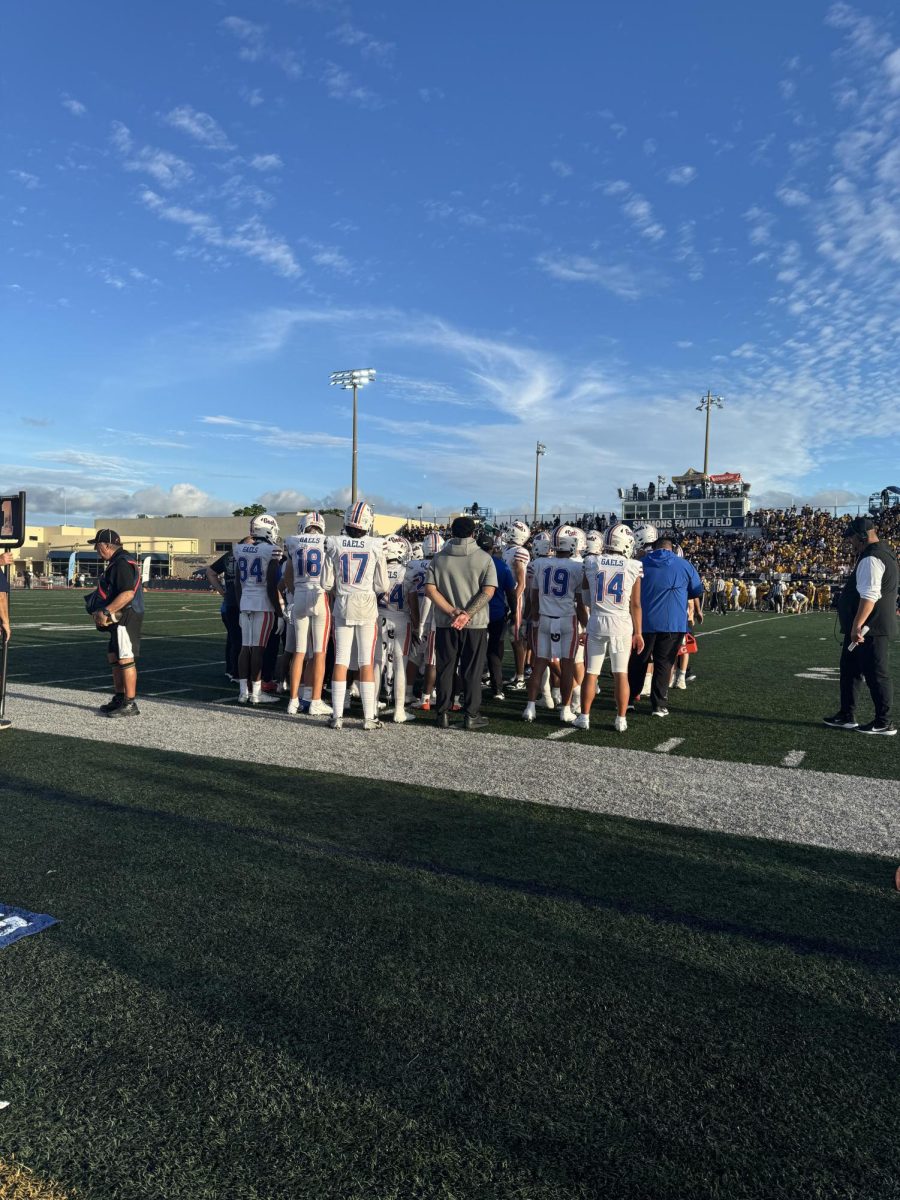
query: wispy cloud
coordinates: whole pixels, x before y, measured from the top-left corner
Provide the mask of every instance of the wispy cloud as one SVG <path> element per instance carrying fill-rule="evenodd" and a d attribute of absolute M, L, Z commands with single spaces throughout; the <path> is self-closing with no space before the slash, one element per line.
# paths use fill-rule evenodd
<path fill-rule="evenodd" d="M 551 170 L 560 178 L 567 178 L 573 175 L 573 169 L 570 164 L 560 159 L 556 159 L 550 162 Z"/>
<path fill-rule="evenodd" d="M 333 63 L 327 63 L 322 78 L 329 96 L 334 99 L 355 104 L 363 108 L 375 110 L 383 106 L 383 101 L 379 95 L 371 89 L 357 82 L 349 72 Z"/>
<path fill-rule="evenodd" d="M 233 148 L 224 131 L 214 118 L 207 113 L 195 110 L 189 105 L 183 105 L 170 111 L 165 117 L 166 123 L 184 133 L 196 142 L 210 149 L 229 150 Z"/>
<path fill-rule="evenodd" d="M 302 270 L 287 242 L 280 236 L 269 231 L 256 216 L 227 231 L 210 214 L 187 207 L 171 204 L 149 189 L 145 189 L 140 197 L 145 206 L 162 219 L 184 226 L 192 236 L 211 246 L 234 251 L 261 262 L 285 278 L 297 278 L 302 274 Z"/>
<path fill-rule="evenodd" d="M 279 155 L 274 153 L 267 154 L 256 154 L 251 159 L 251 166 L 255 169 L 262 172 L 269 172 L 279 170 L 283 167 L 283 162 Z"/>
<path fill-rule="evenodd" d="M 671 169 L 667 175 L 667 181 L 672 184 L 679 186 L 686 186 L 692 182 L 696 178 L 697 172 L 696 167 L 686 164 Z"/>
<path fill-rule="evenodd" d="M 299 79 L 303 72 L 298 54 L 292 48 L 275 46 L 267 39 L 268 27 L 236 16 L 229 16 L 220 21 L 220 28 L 236 38 L 239 46 L 239 57 L 243 60 L 249 62 L 269 61 L 278 67 L 291 79 Z"/>
<path fill-rule="evenodd" d="M 147 145 L 136 149 L 130 130 L 121 122 L 113 121 L 110 138 L 114 147 L 122 156 L 124 169 L 131 172 L 138 172 L 150 175 L 160 187 L 173 189 L 186 183 L 194 177 L 194 171 L 190 164 L 171 152 Z"/>
<path fill-rule="evenodd" d="M 556 256 L 545 253 L 537 258 L 537 264 L 551 277 L 560 281 L 595 284 L 624 299 L 635 300 L 641 297 L 645 291 L 635 271 L 625 265 L 608 263 L 583 255 Z"/>
<path fill-rule="evenodd" d="M 40 181 L 39 177 L 29 172 L 19 169 L 10 169 L 7 174 L 27 189 L 34 190 L 40 186 Z"/>
<path fill-rule="evenodd" d="M 379 40 L 346 21 L 334 31 L 333 35 L 341 44 L 352 47 L 357 48 L 363 57 L 374 61 L 380 65 L 386 67 L 392 65 L 396 47 L 393 43 Z"/>
<path fill-rule="evenodd" d="M 81 117 L 86 115 L 88 111 L 86 105 L 71 96 L 64 94 L 61 99 L 62 106 L 72 115 L 76 117 Z"/>

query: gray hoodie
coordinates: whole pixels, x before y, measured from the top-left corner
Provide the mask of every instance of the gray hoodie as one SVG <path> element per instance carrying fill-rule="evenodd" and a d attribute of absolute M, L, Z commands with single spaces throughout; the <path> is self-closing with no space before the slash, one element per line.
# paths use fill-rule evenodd
<path fill-rule="evenodd" d="M 480 549 L 473 538 L 452 538 L 447 541 L 441 551 L 430 560 L 426 576 L 426 583 L 433 584 L 447 601 L 457 608 L 464 609 L 484 587 L 497 587 L 496 567 L 490 555 Z M 488 604 L 474 614 L 467 628 L 487 629 L 489 615 Z M 452 623 L 453 617 L 435 605 L 433 611 L 434 624 L 438 628 L 448 628 Z"/>

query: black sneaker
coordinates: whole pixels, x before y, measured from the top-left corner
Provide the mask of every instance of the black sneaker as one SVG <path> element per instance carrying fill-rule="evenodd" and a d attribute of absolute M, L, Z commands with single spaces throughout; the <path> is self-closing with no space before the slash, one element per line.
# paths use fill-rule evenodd
<path fill-rule="evenodd" d="M 108 710 L 107 716 L 111 718 L 130 717 L 139 715 L 140 711 L 135 701 L 124 701 L 119 705 Z"/>
<path fill-rule="evenodd" d="M 886 736 L 893 736 L 897 734 L 897 728 L 892 722 L 881 720 L 874 720 L 866 724 L 855 726 L 857 732 L 868 734 Z"/>
<path fill-rule="evenodd" d="M 481 715 L 464 716 L 464 729 L 467 731 L 482 729 L 488 726 L 490 722 L 488 718 Z"/>
<path fill-rule="evenodd" d="M 124 694 L 117 693 L 107 702 L 99 706 L 100 711 L 108 714 L 114 710 L 122 706 L 125 702 Z"/>
<path fill-rule="evenodd" d="M 838 713 L 829 717 L 823 718 L 823 724 L 830 728 L 839 729 L 858 729 L 858 723 L 851 717 L 843 713 Z"/>

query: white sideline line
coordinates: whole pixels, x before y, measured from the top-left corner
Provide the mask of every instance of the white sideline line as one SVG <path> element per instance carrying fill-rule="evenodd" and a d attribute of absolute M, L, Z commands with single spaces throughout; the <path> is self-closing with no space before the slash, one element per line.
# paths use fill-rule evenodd
<path fill-rule="evenodd" d="M 15 649 L 34 649 L 39 648 L 56 649 L 63 646 L 77 645 L 82 646 L 86 643 L 81 639 L 73 642 L 61 642 L 49 640 L 32 643 L 22 643 L 18 642 L 14 645 L 10 645 L 11 652 Z M 158 640 L 177 641 L 199 637 L 209 638 L 217 636 L 216 630 L 200 633 L 161 635 L 141 635 L 141 642 Z"/>
<path fill-rule="evenodd" d="M 797 614 L 780 614 L 780 615 L 750 622 L 743 622 L 739 625 L 730 626 L 720 629 L 697 632 L 694 636 L 697 638 L 704 636 L 711 636 L 730 631 L 747 626 L 755 626 L 769 621 L 786 619 Z"/>
<path fill-rule="evenodd" d="M 572 727 L 566 727 L 568 728 L 561 729 L 547 735 L 549 740 L 559 740 L 572 734 L 577 731 Z"/>
<path fill-rule="evenodd" d="M 670 752 L 678 746 L 683 743 L 684 739 L 675 737 L 667 740 L 653 748 L 656 753 L 662 753 L 666 754 Z"/>
<path fill-rule="evenodd" d="M 788 767 L 795 767 L 800 765 L 806 755 L 806 751 L 794 750 L 786 754 L 782 761 L 783 766 Z"/>
<path fill-rule="evenodd" d="M 210 660 L 198 663 L 192 663 L 176 666 L 156 668 L 145 670 L 138 669 L 139 677 L 155 673 L 164 673 L 170 671 L 176 671 L 210 665 L 221 665 L 220 660 Z M 41 682 L 39 686 L 48 686 L 57 684 L 78 682 L 94 678 L 104 677 L 109 673 L 108 669 L 106 672 L 98 672 L 93 674 Z"/>
<path fill-rule="evenodd" d="M 169 690 L 143 693 L 146 695 L 155 697 L 185 692 L 191 690 L 190 688 L 184 687 L 183 688 L 167 689 Z"/>

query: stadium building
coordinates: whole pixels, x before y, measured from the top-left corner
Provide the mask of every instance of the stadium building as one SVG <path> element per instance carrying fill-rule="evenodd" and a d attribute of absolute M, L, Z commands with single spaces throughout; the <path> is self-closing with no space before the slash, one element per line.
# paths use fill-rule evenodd
<path fill-rule="evenodd" d="M 751 506 L 750 497 L 751 485 L 743 480 L 739 473 L 706 474 L 690 467 L 684 474 L 672 476 L 670 482 L 662 475 L 642 489 L 636 482 L 630 488 L 618 488 L 618 495 L 622 503 L 622 518 L 629 523 L 650 522 L 663 529 L 724 530 L 740 530 L 746 527 Z"/>

